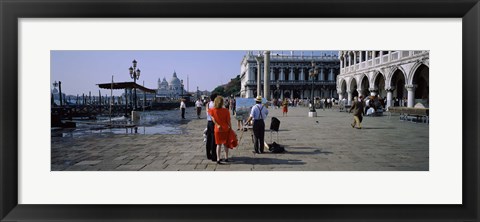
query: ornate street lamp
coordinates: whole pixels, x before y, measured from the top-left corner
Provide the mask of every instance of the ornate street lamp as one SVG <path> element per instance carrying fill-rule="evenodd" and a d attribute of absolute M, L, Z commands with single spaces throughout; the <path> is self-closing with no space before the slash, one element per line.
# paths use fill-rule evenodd
<path fill-rule="evenodd" d="M 59 87 L 59 95 L 60 107 L 64 106 L 63 105 L 63 101 L 61 87 L 61 81 L 58 82 L 58 84 L 56 80 L 53 84 L 54 88 Z"/>
<path fill-rule="evenodd" d="M 181 91 L 180 98 L 183 99 L 183 96 L 184 92 L 183 94 L 184 90 L 183 78 L 181 81 Z"/>
<path fill-rule="evenodd" d="M 317 68 L 316 65 L 313 60 L 312 63 L 312 67 L 309 72 L 309 76 L 312 80 L 311 100 L 311 102 L 310 112 L 316 112 L 315 108 L 314 99 L 314 81 L 319 72 L 318 66 Z"/>
<path fill-rule="evenodd" d="M 135 60 L 133 60 L 132 64 L 133 64 L 133 68 L 132 66 L 129 68 L 130 77 L 134 80 L 134 110 L 138 109 L 137 108 L 137 100 L 135 84 L 136 86 L 136 80 L 138 80 L 140 76 L 140 72 L 142 72 L 137 68 L 137 61 Z"/>

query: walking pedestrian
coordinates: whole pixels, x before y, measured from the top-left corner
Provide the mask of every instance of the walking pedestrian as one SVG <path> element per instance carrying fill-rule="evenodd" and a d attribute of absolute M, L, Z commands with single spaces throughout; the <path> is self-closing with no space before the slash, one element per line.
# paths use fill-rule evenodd
<path fill-rule="evenodd" d="M 215 126 L 214 129 L 216 148 L 217 164 L 221 164 L 220 157 L 222 145 L 224 147 L 225 153 L 225 157 L 224 161 L 228 163 L 228 149 L 227 145 L 226 145 L 231 128 L 231 124 L 230 113 L 228 109 L 223 107 L 224 101 L 222 96 L 218 96 L 214 101 L 214 108 L 209 109 L 209 113 Z"/>
<path fill-rule="evenodd" d="M 287 115 L 288 113 L 288 99 L 285 98 L 282 103 L 283 112 L 283 116 L 289 116 Z"/>
<path fill-rule="evenodd" d="M 229 100 L 227 99 L 225 99 L 224 104 L 226 109 L 229 110 L 230 106 Z"/>
<path fill-rule="evenodd" d="M 218 94 L 214 93 L 210 95 L 210 100 L 206 105 L 207 125 L 207 130 L 206 134 L 207 138 L 206 145 L 206 150 L 207 158 L 213 160 L 211 161 L 216 161 L 217 159 L 216 151 L 216 147 L 214 131 L 214 124 L 212 120 L 211 116 L 209 113 L 209 109 L 214 107 L 214 101 Z"/>
<path fill-rule="evenodd" d="M 200 99 L 201 98 L 198 98 L 195 104 L 196 108 L 197 116 L 199 120 L 200 118 L 202 106 L 202 103 Z"/>
<path fill-rule="evenodd" d="M 264 141 L 265 125 L 264 121 L 267 117 L 268 113 L 268 109 L 262 105 L 262 98 L 261 96 L 257 96 L 255 102 L 257 103 L 252 107 L 251 111 L 250 116 L 247 120 L 247 122 L 249 122 L 253 119 L 254 147 L 255 153 L 259 154 L 264 152 Z"/>
<path fill-rule="evenodd" d="M 181 115 L 182 119 L 185 119 L 185 112 L 186 108 L 185 99 L 181 99 L 180 107 L 181 111 Z"/>
<path fill-rule="evenodd" d="M 351 113 L 353 109 L 353 115 L 354 121 L 351 125 L 353 129 L 354 127 L 358 125 L 357 129 L 361 129 L 361 123 L 363 119 L 363 112 L 364 108 L 363 101 L 363 97 L 361 94 L 358 100 L 356 96 L 354 99 L 354 101 L 349 111 L 349 113 Z"/>
<path fill-rule="evenodd" d="M 236 100 L 237 99 L 233 98 L 231 99 L 231 103 L 230 107 L 231 105 L 232 115 L 234 115 L 236 114 Z"/>

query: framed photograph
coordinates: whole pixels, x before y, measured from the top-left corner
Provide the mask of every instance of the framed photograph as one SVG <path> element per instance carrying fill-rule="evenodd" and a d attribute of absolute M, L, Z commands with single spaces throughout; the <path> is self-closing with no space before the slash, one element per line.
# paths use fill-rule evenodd
<path fill-rule="evenodd" d="M 98 220 L 157 221 L 195 220 L 356 221 L 374 220 L 389 221 L 479 221 L 478 172 L 478 55 L 480 6 L 477 0 L 461 1 L 391 1 L 369 2 L 335 1 L 274 1 L 246 2 L 224 1 L 82 1 L 1 1 L 1 99 L 0 126 L 1 154 L 0 221 L 94 221 Z"/>

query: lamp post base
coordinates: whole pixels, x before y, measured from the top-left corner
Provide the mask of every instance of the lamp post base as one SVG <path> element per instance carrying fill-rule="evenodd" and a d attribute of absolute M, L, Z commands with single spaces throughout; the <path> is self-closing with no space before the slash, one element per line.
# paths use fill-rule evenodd
<path fill-rule="evenodd" d="M 311 112 L 313 111 L 309 111 L 308 116 L 309 117 L 316 117 L 317 115 L 316 111 Z"/>

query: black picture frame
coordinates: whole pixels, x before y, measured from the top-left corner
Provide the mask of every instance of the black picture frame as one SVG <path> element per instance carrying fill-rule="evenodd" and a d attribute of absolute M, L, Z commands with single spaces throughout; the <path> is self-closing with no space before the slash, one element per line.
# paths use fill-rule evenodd
<path fill-rule="evenodd" d="M 0 124 L 0 221 L 184 221 L 258 221 L 262 220 L 279 221 L 473 221 L 479 221 L 479 150 L 478 132 L 479 78 L 480 5 L 478 0 L 414 0 L 410 1 L 398 0 L 265 0 L 250 1 L 228 0 L 145 0 L 141 1 L 129 0 L 110 1 L 106 0 L 0 0 L 1 29 Z M 134 17 L 210 17 L 217 18 L 238 17 L 261 18 L 312 18 L 316 17 L 377 18 L 462 18 L 463 62 L 462 67 L 463 137 L 463 176 L 463 205 L 457 205 L 22 205 L 18 204 L 18 98 L 18 18 L 132 18 Z"/>

